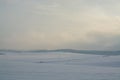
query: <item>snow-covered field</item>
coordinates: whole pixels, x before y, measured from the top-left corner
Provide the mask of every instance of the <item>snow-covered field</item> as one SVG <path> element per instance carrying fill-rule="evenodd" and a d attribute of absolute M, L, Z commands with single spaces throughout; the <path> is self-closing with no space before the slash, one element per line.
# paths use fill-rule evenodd
<path fill-rule="evenodd" d="M 55 52 L 52 52 L 48 53 L 8 53 L 4 55 L 0 55 L 0 80 L 120 80 L 120 57 L 119 55 L 115 56 L 105 56 L 101 55 L 83 54 L 69 53 Z"/>

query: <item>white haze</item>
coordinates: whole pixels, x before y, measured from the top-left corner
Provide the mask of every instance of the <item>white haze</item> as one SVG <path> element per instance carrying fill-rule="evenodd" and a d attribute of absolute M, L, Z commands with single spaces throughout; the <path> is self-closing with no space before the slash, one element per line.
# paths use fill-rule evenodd
<path fill-rule="evenodd" d="M 26 50 L 35 49 L 54 49 L 65 48 L 80 49 L 84 49 L 109 50 L 119 50 L 120 46 L 120 1 L 118 0 L 0 0 L 0 49 L 13 49 Z"/>

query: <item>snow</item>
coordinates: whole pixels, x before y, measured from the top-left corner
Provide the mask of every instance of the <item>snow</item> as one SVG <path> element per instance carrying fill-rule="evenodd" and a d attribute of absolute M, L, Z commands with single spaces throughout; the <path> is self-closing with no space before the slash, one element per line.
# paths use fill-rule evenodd
<path fill-rule="evenodd" d="M 10 53 L 4 55 L 0 55 L 0 80 L 119 80 L 120 78 L 120 56 L 111 56 L 105 57 L 101 55 L 82 54 L 70 53 L 52 52 L 48 53 L 18 53 L 14 54 Z"/>

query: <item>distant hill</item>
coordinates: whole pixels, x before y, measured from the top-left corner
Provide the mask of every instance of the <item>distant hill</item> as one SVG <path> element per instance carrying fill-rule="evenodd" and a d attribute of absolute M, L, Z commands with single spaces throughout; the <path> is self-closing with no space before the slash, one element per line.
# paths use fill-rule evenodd
<path fill-rule="evenodd" d="M 57 49 L 55 50 L 38 50 L 24 51 L 10 50 L 0 50 L 0 55 L 3 55 L 5 53 L 27 53 L 25 52 L 30 53 L 42 53 L 45 52 L 43 53 L 54 52 L 63 52 L 74 53 L 87 54 L 101 55 L 120 55 L 120 51 L 105 51 L 91 50 L 82 50 L 68 49 Z"/>

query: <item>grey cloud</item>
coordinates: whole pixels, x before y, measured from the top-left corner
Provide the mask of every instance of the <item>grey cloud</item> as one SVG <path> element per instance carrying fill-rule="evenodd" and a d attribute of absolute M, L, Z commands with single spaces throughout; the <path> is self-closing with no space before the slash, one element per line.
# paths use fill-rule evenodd
<path fill-rule="evenodd" d="M 94 50 L 119 50 L 120 48 L 120 34 L 118 35 L 113 35 L 115 36 L 111 35 L 113 36 L 107 34 L 96 32 L 95 33 L 90 35 L 90 32 L 89 35 L 87 37 L 88 41 L 83 41 L 80 39 L 77 41 L 72 43 L 66 44 L 66 48 L 69 47 L 69 48 L 78 49 Z"/>

